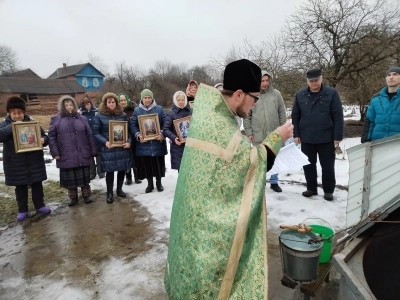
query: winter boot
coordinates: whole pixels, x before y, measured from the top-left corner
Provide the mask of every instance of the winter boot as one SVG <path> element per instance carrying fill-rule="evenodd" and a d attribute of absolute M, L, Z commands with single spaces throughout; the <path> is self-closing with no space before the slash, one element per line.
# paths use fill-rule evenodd
<path fill-rule="evenodd" d="M 127 185 L 131 185 L 132 183 L 132 174 L 131 170 L 127 170 L 126 175 L 126 179 L 125 184 Z"/>
<path fill-rule="evenodd" d="M 68 195 L 69 199 L 68 202 L 68 206 L 73 206 L 77 204 L 78 202 L 78 193 L 77 188 L 70 188 L 72 189 L 68 189 Z"/>
<path fill-rule="evenodd" d="M 90 198 L 91 192 L 91 190 L 90 185 L 85 186 L 81 187 L 81 191 L 82 195 L 83 198 L 85 203 L 87 204 L 92 203 L 92 199 Z"/>
<path fill-rule="evenodd" d="M 107 201 L 106 199 L 107 203 L 109 203 L 110 204 L 114 202 L 113 193 L 113 185 L 108 185 L 107 188 Z"/>
<path fill-rule="evenodd" d="M 310 197 L 314 195 L 318 195 L 317 191 L 306 190 L 306 191 L 301 194 L 305 197 Z"/>
<path fill-rule="evenodd" d="M 147 178 L 148 182 L 148 186 L 145 191 L 147 193 L 149 193 L 153 191 L 154 189 L 153 180 L 152 176 L 151 178 Z"/>
<path fill-rule="evenodd" d="M 122 188 L 124 181 L 125 176 L 125 172 L 123 171 L 119 171 L 117 175 L 117 187 L 116 192 L 119 197 L 123 197 L 124 198 L 126 197 L 126 193 L 123 192 Z"/>
<path fill-rule="evenodd" d="M 137 168 L 133 168 L 132 171 L 133 169 L 134 179 L 135 183 L 138 184 L 142 183 L 142 182 L 138 177 L 137 172 Z"/>
<path fill-rule="evenodd" d="M 28 212 L 22 212 L 18 213 L 16 220 L 17 218 L 17 221 L 22 221 L 26 219 L 28 215 Z"/>
<path fill-rule="evenodd" d="M 278 184 L 272 184 L 271 183 L 270 188 L 276 192 L 282 192 L 282 190 Z"/>
<path fill-rule="evenodd" d="M 52 210 L 48 207 L 44 206 L 36 210 L 37 213 L 45 215 L 45 214 L 49 214 L 51 211 Z"/>
<path fill-rule="evenodd" d="M 77 204 L 78 203 L 78 199 L 76 198 L 69 198 L 68 201 L 68 206 L 73 206 Z"/>
<path fill-rule="evenodd" d="M 161 183 L 161 178 L 157 178 L 156 183 L 157 190 L 160 192 L 162 192 L 164 189 Z"/>

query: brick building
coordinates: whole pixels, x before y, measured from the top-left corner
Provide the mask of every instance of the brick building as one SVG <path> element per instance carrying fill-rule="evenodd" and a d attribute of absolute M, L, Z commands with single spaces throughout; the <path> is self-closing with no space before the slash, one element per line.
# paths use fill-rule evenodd
<path fill-rule="evenodd" d="M 57 112 L 57 103 L 60 96 L 65 95 L 72 95 L 79 103 L 86 93 L 86 90 L 74 80 L 60 79 L 43 79 L 34 74 L 38 77 L 25 77 L 21 74 L 31 73 L 28 71 L 24 72 L 20 71 L 20 74 L 9 74 L 12 75 L 22 75 L 20 77 L 0 77 L 0 117 L 4 117 L 7 113 L 5 108 L 7 99 L 11 96 L 19 96 L 27 101 L 27 113 L 32 114 L 53 114 Z"/>

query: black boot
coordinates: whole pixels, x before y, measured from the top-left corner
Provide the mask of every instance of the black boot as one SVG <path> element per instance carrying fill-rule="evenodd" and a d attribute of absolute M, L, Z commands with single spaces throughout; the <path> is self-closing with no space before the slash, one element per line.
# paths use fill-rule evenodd
<path fill-rule="evenodd" d="M 137 172 L 137 168 L 133 168 L 132 171 L 133 169 L 134 179 L 135 183 L 138 184 L 142 183 L 142 182 L 139 178 L 138 180 Z"/>
<path fill-rule="evenodd" d="M 156 183 L 157 190 L 160 192 L 162 192 L 164 189 L 161 183 L 161 178 L 157 178 Z"/>
<path fill-rule="evenodd" d="M 128 170 L 126 173 L 126 179 L 125 184 L 127 185 L 131 185 L 132 183 L 132 174 L 131 170 Z"/>
<path fill-rule="evenodd" d="M 113 193 L 113 185 L 108 185 L 107 188 L 107 203 L 111 204 L 112 203 L 114 202 Z"/>
<path fill-rule="evenodd" d="M 124 170 L 123 172 L 119 171 L 117 175 L 117 188 L 116 192 L 119 197 L 123 197 L 124 198 L 126 197 L 126 193 L 123 192 L 122 188 L 124 180 L 125 174 Z"/>
<path fill-rule="evenodd" d="M 78 199 L 76 198 L 69 198 L 68 205 L 69 206 L 73 206 L 77 204 L 78 203 Z"/>
<path fill-rule="evenodd" d="M 148 186 L 145 191 L 147 193 L 149 193 L 153 191 L 154 190 L 153 179 L 154 178 L 147 178 L 148 182 Z"/>

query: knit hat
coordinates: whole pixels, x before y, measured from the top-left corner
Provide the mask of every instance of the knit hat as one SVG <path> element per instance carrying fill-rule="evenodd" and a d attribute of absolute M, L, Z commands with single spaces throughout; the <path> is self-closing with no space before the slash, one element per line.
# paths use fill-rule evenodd
<path fill-rule="evenodd" d="M 386 75 L 387 75 L 392 72 L 394 72 L 400 74 L 400 67 L 392 67 L 387 71 Z"/>
<path fill-rule="evenodd" d="M 119 93 L 118 96 L 118 100 L 119 98 L 120 100 L 121 96 L 124 96 L 127 102 L 127 106 L 130 106 L 131 102 L 130 98 L 125 94 L 123 93 Z"/>
<path fill-rule="evenodd" d="M 242 59 L 229 63 L 226 67 L 224 73 L 223 86 L 225 90 L 235 91 L 240 89 L 247 93 L 254 92 L 260 92 L 261 78 L 261 69 L 257 65 L 250 61 L 246 59 Z"/>
<path fill-rule="evenodd" d="M 6 109 L 8 113 L 11 109 L 20 109 L 24 111 L 25 113 L 26 109 L 26 102 L 21 98 L 16 96 L 12 96 L 7 100 Z"/>
<path fill-rule="evenodd" d="M 144 89 L 141 93 L 141 99 L 142 101 L 145 96 L 150 96 L 153 100 L 153 95 L 152 91 L 148 89 Z"/>
<path fill-rule="evenodd" d="M 119 98 L 118 97 L 115 93 L 109 92 L 107 92 L 102 98 L 102 104 L 103 102 L 104 104 L 106 99 L 111 97 L 114 98 L 117 103 L 119 102 Z"/>

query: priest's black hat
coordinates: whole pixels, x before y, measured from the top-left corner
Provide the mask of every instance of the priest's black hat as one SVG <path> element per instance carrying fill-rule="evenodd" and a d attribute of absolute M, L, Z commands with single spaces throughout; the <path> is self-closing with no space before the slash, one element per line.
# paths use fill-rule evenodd
<path fill-rule="evenodd" d="M 261 78 L 261 69 L 257 65 L 250 61 L 246 59 L 242 59 L 229 63 L 226 67 L 224 73 L 223 86 L 224 90 L 236 91 L 240 89 L 247 93 L 254 92 L 260 92 Z"/>

